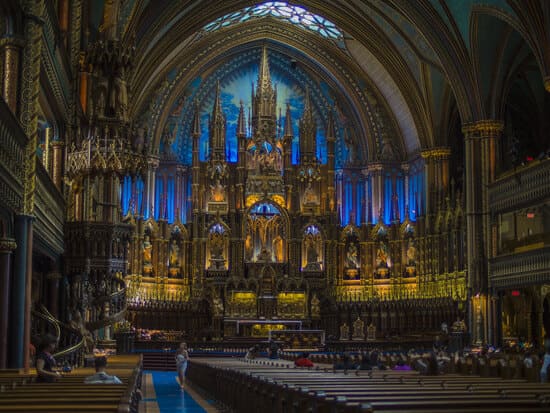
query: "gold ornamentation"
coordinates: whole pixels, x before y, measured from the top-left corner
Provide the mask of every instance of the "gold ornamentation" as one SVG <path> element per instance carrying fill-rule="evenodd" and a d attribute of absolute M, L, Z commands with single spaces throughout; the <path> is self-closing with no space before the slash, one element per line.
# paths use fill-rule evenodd
<path fill-rule="evenodd" d="M 0 251 L 12 251 L 16 249 L 17 246 L 16 241 L 10 238 L 0 238 Z"/>

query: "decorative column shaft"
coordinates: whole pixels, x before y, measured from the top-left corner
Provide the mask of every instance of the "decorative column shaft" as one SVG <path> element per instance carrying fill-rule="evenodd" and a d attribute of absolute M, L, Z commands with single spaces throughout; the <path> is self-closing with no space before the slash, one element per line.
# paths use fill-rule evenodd
<path fill-rule="evenodd" d="M 62 191 L 63 162 L 63 153 L 64 143 L 60 141 L 55 141 L 51 143 L 52 155 L 52 162 L 51 173 L 52 179 L 55 185 L 59 191 Z"/>
<path fill-rule="evenodd" d="M 9 334 L 8 327 L 9 314 L 11 291 L 10 286 L 11 264 L 11 259 L 12 251 L 16 248 L 16 244 L 14 240 L 10 238 L 0 238 L 0 313 L 3 315 L 0 318 L 0 369 L 7 369 L 8 351 L 8 340 Z"/>
<path fill-rule="evenodd" d="M 59 318 L 59 282 L 62 277 L 60 273 L 55 271 L 47 274 L 46 278 L 48 285 L 48 308 L 50 312 L 55 318 Z"/>
<path fill-rule="evenodd" d="M 18 83 L 19 74 L 20 50 L 24 43 L 21 39 L 5 38 L 0 41 L 0 45 L 3 45 L 3 51 L 4 57 L 2 70 L 3 74 L 2 95 L 13 114 L 17 114 L 17 97 L 19 82 Z"/>

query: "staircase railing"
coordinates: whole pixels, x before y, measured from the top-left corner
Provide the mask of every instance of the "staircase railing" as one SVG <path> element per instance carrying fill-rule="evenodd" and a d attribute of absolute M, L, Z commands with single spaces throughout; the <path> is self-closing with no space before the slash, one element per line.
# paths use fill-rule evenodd
<path fill-rule="evenodd" d="M 111 325 L 124 319 L 127 311 L 126 286 L 125 281 L 114 277 L 115 284 L 118 284 L 119 289 L 108 295 L 101 296 L 95 299 L 95 305 L 104 305 L 105 303 L 109 303 L 109 315 L 105 317 L 86 323 L 86 328 L 90 331 L 94 331 Z"/>
<path fill-rule="evenodd" d="M 39 311 L 33 310 L 34 317 L 45 321 L 53 326 L 60 350 L 53 354 L 53 356 L 57 362 L 64 365 L 67 364 L 71 366 L 81 366 L 83 363 L 83 358 L 84 338 L 80 331 L 67 324 L 64 323 L 57 319 L 42 305 L 39 309 Z"/>

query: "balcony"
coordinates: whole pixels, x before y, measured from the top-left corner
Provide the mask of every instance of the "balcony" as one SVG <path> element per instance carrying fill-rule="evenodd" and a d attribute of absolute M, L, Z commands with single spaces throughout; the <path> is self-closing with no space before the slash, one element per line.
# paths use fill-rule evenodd
<path fill-rule="evenodd" d="M 491 286 L 498 288 L 510 288 L 535 284 L 550 283 L 550 246 L 538 247 L 532 250 L 499 256 L 489 260 L 489 278 Z"/>
<path fill-rule="evenodd" d="M 534 161 L 525 166 L 506 173 L 497 179 L 489 188 L 489 205 L 490 209 L 493 214 L 515 210 L 539 203 L 544 200 L 550 198 L 550 159 L 538 161 Z"/>

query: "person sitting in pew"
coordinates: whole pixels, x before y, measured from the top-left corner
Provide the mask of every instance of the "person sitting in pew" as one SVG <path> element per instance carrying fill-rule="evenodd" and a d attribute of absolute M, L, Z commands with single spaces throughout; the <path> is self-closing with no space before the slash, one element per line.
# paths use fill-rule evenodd
<path fill-rule="evenodd" d="M 349 352 L 344 352 L 341 358 L 341 361 L 335 361 L 333 368 L 337 370 L 347 370 L 358 369 L 359 365 L 354 364 L 352 360 L 351 356 Z"/>
<path fill-rule="evenodd" d="M 84 382 L 88 384 L 122 384 L 122 381 L 118 377 L 114 376 L 108 375 L 106 371 L 107 362 L 107 358 L 103 356 L 99 357 L 96 357 L 94 362 L 96 373 L 93 375 L 85 378 Z"/>
<path fill-rule="evenodd" d="M 295 360 L 295 365 L 298 367 L 312 367 L 314 366 L 313 362 L 309 359 L 309 353 L 305 352 L 303 353 L 302 353 L 300 357 Z"/>
<path fill-rule="evenodd" d="M 61 375 L 60 371 L 55 370 L 56 362 L 52 354 L 57 345 L 57 339 L 53 336 L 48 334 L 42 339 L 40 344 L 38 347 L 38 352 L 36 356 L 36 360 L 37 382 L 48 383 L 55 382 Z"/>
<path fill-rule="evenodd" d="M 250 360 L 255 359 L 258 355 L 260 351 L 260 348 L 257 344 L 248 349 L 247 353 L 245 355 L 245 359 Z"/>
<path fill-rule="evenodd" d="M 397 362 L 393 369 L 395 371 L 409 371 L 413 369 L 407 364 L 403 358 L 400 358 Z"/>

